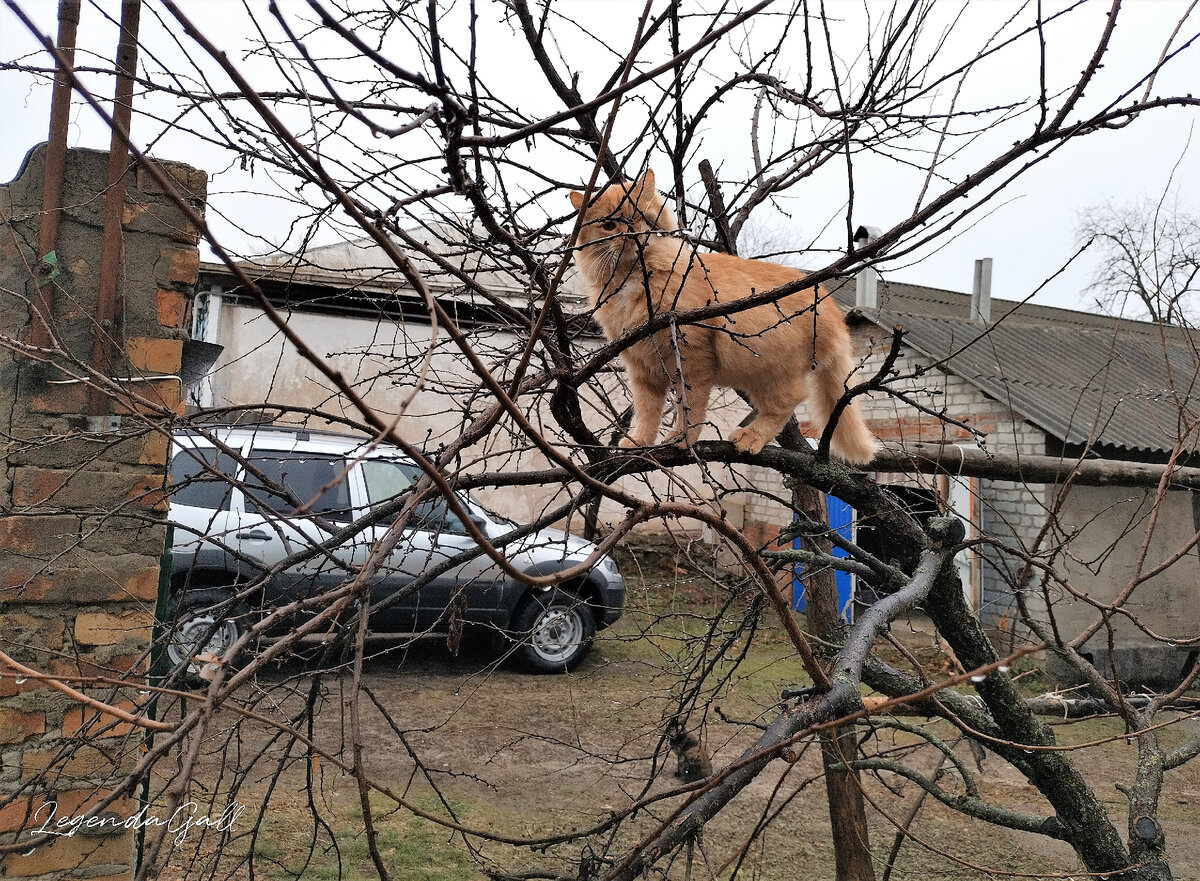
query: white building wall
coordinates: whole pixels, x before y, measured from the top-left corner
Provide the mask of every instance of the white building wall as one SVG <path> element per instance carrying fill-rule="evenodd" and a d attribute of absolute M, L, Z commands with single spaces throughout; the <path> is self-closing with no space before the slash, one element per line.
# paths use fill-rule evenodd
<path fill-rule="evenodd" d="M 479 383 L 462 351 L 442 332 L 429 355 L 431 327 L 423 324 L 298 312 L 288 315 L 289 325 L 314 353 L 345 377 L 365 403 L 385 419 L 394 419 L 399 436 L 433 456 L 493 406 L 493 397 L 479 393 Z M 211 374 L 213 405 L 286 405 L 363 422 L 362 416 L 257 308 L 226 302 L 222 310 L 220 341 L 226 348 Z M 747 482 L 737 468 L 693 466 L 645 477 L 625 477 L 618 486 L 642 499 L 669 501 L 703 498 L 723 509 L 731 522 L 741 522 L 740 500 L 723 498 L 726 488 Z M 550 468 L 552 463 L 511 416 L 503 416 L 485 436 L 462 452 L 460 467 L 467 472 L 532 472 Z M 575 486 L 538 485 L 481 489 L 476 495 L 482 503 L 518 520 L 532 521 L 550 507 L 570 502 Z M 584 421 L 607 444 L 615 415 L 629 405 L 623 372 L 605 371 L 581 391 Z M 517 399 L 521 413 L 558 450 L 580 464 L 587 459 L 551 416 L 547 389 Z M 519 341 L 511 331 L 470 330 L 469 340 L 493 375 L 502 380 L 510 375 Z M 704 438 L 725 437 L 749 409 L 730 392 L 715 396 Z M 300 413 L 289 413 L 280 421 L 305 424 L 314 429 L 346 431 L 345 427 Z M 601 522 L 613 523 L 625 517 L 626 507 L 608 500 L 601 507 Z M 544 362 L 535 354 L 529 372 L 541 370 Z M 700 531 L 693 522 L 683 528 Z M 661 529 L 661 520 L 647 525 Z"/>
<path fill-rule="evenodd" d="M 1200 579 L 1200 552 L 1193 543 L 1200 528 L 1200 495 L 1186 490 L 1169 491 L 1159 501 L 1155 489 L 1139 490 L 1123 487 L 1079 487 L 1072 489 L 1059 509 L 1053 541 L 1071 537 L 1071 552 L 1054 560 L 1064 581 L 1047 585 L 1057 624 L 1063 633 L 1074 635 L 1095 629 L 1094 635 L 1081 646 L 1081 651 L 1090 654 L 1107 676 L 1113 663 L 1123 677 L 1139 680 L 1160 676 L 1167 681 L 1159 687 L 1173 685 L 1196 645 L 1191 642 L 1200 627 L 1200 612 L 1195 597 Z M 1125 614 L 1104 616 L 1096 604 L 1114 604 L 1120 597 Z M 1110 639 L 1117 648 L 1115 656 L 1109 652 Z"/>
<path fill-rule="evenodd" d="M 344 375 L 371 408 L 396 422 L 400 435 L 432 455 L 493 403 L 468 373 L 465 357 L 443 335 L 428 360 L 429 325 L 295 312 L 288 321 L 315 353 Z M 1076 488 L 1060 514 L 1059 534 L 1040 539 L 1053 491 L 1041 485 L 917 475 L 876 474 L 878 482 L 920 488 L 954 501 L 956 512 L 970 523 L 970 537 L 991 536 L 1019 550 L 1015 555 L 991 549 L 965 555 L 964 571 L 972 600 L 984 621 L 1014 644 L 1024 636 L 1014 625 L 1014 590 L 1025 566 L 1021 554 L 1040 554 L 1066 530 L 1087 527 L 1086 542 L 1105 546 L 1109 517 L 1095 518 L 1095 511 L 1142 511 L 1145 494 Z M 869 425 L 887 445 L 903 449 L 915 444 L 942 445 L 951 462 L 955 446 L 981 447 L 995 453 L 1045 454 L 1046 435 L 960 377 L 950 374 L 907 346 L 898 360 L 890 387 L 897 395 L 872 394 L 859 401 Z M 259 309 L 217 299 L 209 329 L 226 349 L 205 387 L 206 403 L 214 406 L 274 403 L 362 420 L 335 388 L 289 344 Z M 792 518 L 782 477 L 767 469 L 693 466 L 622 481 L 621 487 L 643 499 L 669 501 L 703 499 L 756 543 L 769 544 Z M 460 465 L 467 472 L 533 472 L 551 465 L 510 416 L 504 418 L 483 438 L 464 451 Z M 1134 611 L 1158 633 L 1187 632 L 1200 555 L 1193 550 L 1181 581 L 1180 567 L 1148 584 L 1135 601 Z M 1112 596 L 1129 577 L 1126 564 L 1138 532 L 1132 530 L 1101 567 L 1088 565 L 1086 552 L 1064 562 L 1074 585 L 1093 596 Z M 534 520 L 550 507 L 570 501 L 570 489 L 550 484 L 480 491 L 480 501 L 519 520 Z M 585 421 L 607 443 L 614 418 L 630 401 L 622 372 L 605 372 L 581 392 Z M 518 339 L 510 331 L 474 330 L 470 337 L 494 376 L 509 376 Z M 518 399 L 521 409 L 544 437 L 579 463 L 586 460 L 551 417 L 547 393 Z M 715 395 L 704 439 L 727 437 L 749 410 L 731 391 Z M 852 328 L 863 363 L 859 376 L 876 374 L 891 342 L 889 333 L 861 322 Z M 1171 499 L 1170 521 L 1184 533 L 1159 528 L 1176 545 L 1200 519 L 1188 493 Z M 1060 621 L 1073 631 L 1095 609 L 1054 587 L 1050 594 Z M 1041 585 L 1036 576 L 1025 583 L 1026 597 L 1035 614 L 1046 614 Z M 614 523 L 625 516 L 625 507 L 610 501 L 601 508 L 601 522 Z M 1120 638 L 1137 640 L 1139 630 L 1122 619 Z M 807 436 L 816 434 L 800 407 L 797 415 Z M 338 428 L 311 418 L 310 428 Z M 578 511 L 567 525 L 579 528 Z M 544 366 L 535 354 L 531 370 Z"/>

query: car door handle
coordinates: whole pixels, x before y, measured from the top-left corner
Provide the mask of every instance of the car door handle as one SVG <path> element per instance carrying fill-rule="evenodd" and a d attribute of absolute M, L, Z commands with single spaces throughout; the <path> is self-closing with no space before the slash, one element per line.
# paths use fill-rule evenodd
<path fill-rule="evenodd" d="M 239 539 L 257 541 L 269 541 L 271 537 L 267 532 L 260 530 L 254 530 L 247 532 L 237 532 L 235 536 Z"/>

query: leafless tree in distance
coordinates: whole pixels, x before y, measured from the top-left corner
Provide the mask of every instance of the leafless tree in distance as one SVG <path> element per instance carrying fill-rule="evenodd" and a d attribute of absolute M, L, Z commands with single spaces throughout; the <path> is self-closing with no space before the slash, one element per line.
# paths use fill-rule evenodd
<path fill-rule="evenodd" d="M 1101 257 L 1091 288 L 1097 304 L 1109 313 L 1143 315 L 1157 323 L 1172 325 L 1193 325 L 1197 311 L 1196 294 L 1200 287 L 1200 220 L 1168 192 L 1159 199 L 1124 205 L 1103 203 L 1088 212 L 1079 226 L 1079 238 L 1092 241 L 1100 249 Z"/>

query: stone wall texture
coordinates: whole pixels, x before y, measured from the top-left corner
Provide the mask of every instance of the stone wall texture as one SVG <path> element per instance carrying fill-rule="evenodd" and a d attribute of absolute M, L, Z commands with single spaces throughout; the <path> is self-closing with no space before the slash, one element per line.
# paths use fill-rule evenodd
<path fill-rule="evenodd" d="M 180 358 L 198 265 L 198 231 L 144 167 L 131 163 L 123 215 L 124 239 L 119 288 L 123 301 L 115 323 L 102 329 L 115 351 L 109 377 L 89 377 L 96 309 L 107 152 L 68 151 L 55 272 L 38 272 L 37 244 L 46 151 L 44 144 L 31 151 L 15 181 L 0 187 L 0 440 L 5 450 L 0 476 L 0 678 L 0 846 L 0 876 L 57 879 L 128 878 L 135 864 L 135 835 L 111 821 L 135 816 L 139 789 L 130 773 L 144 749 L 144 729 L 93 708 L 48 683 L 44 676 L 133 714 L 147 714 L 152 695 L 145 689 L 162 554 L 166 545 L 165 488 L 170 422 L 180 408 Z M 38 283 L 53 286 L 53 345 L 37 351 L 22 346 L 30 324 L 29 302 Z M 202 210 L 206 193 L 206 174 L 181 164 L 161 163 L 179 191 Z M 36 835 L 53 813 L 58 818 L 98 815 L 110 823 L 69 836 Z M 86 378 L 106 387 L 106 413 L 89 416 Z"/>

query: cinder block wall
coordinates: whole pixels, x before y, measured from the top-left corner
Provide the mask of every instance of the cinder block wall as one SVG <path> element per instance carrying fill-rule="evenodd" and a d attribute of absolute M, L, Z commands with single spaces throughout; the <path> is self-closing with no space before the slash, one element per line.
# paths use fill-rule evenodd
<path fill-rule="evenodd" d="M 124 209 L 124 245 L 119 289 L 125 301 L 112 330 L 120 348 L 113 355 L 109 401 L 101 418 L 89 417 L 86 372 L 94 336 L 107 153 L 82 150 L 68 152 L 56 274 L 48 280 L 53 287 L 55 344 L 50 350 L 22 351 L 38 274 L 36 249 L 47 151 L 44 144 L 31 151 L 15 181 L 0 187 L 0 440 L 5 447 L 0 479 L 0 651 L 35 674 L 21 673 L 0 658 L 0 845 L 22 845 L 0 851 L 0 876 L 47 879 L 129 877 L 135 861 L 135 835 L 107 824 L 100 834 L 42 837 L 29 834 L 51 818 L 79 817 L 98 808 L 113 821 L 135 816 L 139 788 L 128 775 L 142 755 L 144 729 L 91 709 L 38 677 L 50 676 L 110 705 L 141 714 L 151 699 L 145 688 L 161 558 L 165 544 L 165 476 L 169 422 L 180 406 L 180 362 L 189 302 L 198 269 L 198 232 L 143 167 L 131 169 Z M 182 164 L 165 163 L 166 170 L 198 209 L 204 206 L 207 175 Z"/>
<path fill-rule="evenodd" d="M 985 433 L 987 449 L 999 453 L 1045 454 L 1045 435 L 1002 403 L 989 398 L 961 378 L 931 365 L 930 359 L 904 346 L 898 364 L 901 372 L 911 377 L 899 388 L 927 409 L 925 413 L 892 397 L 877 395 L 859 399 L 864 417 L 878 437 L 892 447 L 911 443 L 976 445 L 970 431 L 929 414 L 945 410 L 947 415 Z M 970 510 L 958 513 L 971 519 L 977 531 L 1019 546 L 1029 546 L 1045 518 L 1045 488 L 1006 481 L 970 481 L 974 498 Z M 1014 640 L 1015 604 L 1011 584 L 1022 564 L 1017 558 L 990 551 L 975 561 L 978 612 L 999 646 L 1007 649 Z M 791 511 L 773 499 L 788 497 L 781 476 L 767 469 L 752 469 L 758 494 L 746 497 L 744 531 L 755 543 L 769 542 L 791 518 Z M 862 375 L 872 375 L 879 370 L 891 342 L 871 324 L 853 325 L 856 352 L 863 358 Z M 879 481 L 939 492 L 940 479 L 926 475 L 879 474 Z M 815 436 L 818 429 L 805 421 L 805 408 L 796 411 L 806 435 Z M 1035 613 L 1044 607 L 1039 594 L 1027 597 Z"/>

